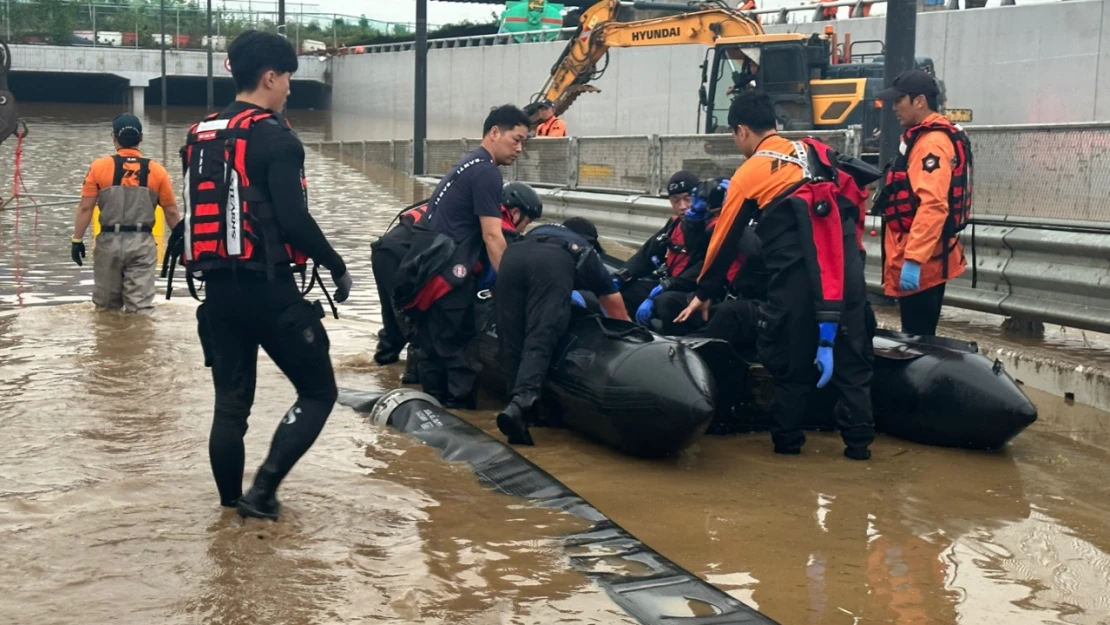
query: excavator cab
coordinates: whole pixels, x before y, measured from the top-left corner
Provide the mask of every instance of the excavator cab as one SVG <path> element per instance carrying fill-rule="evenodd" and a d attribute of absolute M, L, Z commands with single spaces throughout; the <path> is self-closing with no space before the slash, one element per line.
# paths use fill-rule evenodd
<path fill-rule="evenodd" d="M 828 40 L 816 35 L 785 34 L 730 38 L 715 45 L 707 74 L 708 85 L 702 85 L 706 93 L 703 104 L 707 112 L 704 133 L 730 132 L 727 126 L 728 110 L 735 96 L 744 90 L 759 87 L 772 98 L 781 130 L 809 130 L 814 128 L 814 96 L 810 81 L 815 77 L 820 78 L 821 66 L 827 62 Z"/>

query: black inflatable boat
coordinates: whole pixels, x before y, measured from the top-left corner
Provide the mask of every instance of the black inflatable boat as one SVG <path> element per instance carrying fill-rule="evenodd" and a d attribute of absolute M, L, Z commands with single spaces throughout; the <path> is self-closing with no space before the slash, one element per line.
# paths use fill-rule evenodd
<path fill-rule="evenodd" d="M 737 354 L 729 344 L 718 340 L 661 337 L 632 324 L 602 318 L 577 309 L 568 334 L 560 344 L 544 390 L 544 400 L 564 426 L 637 456 L 664 456 L 678 452 L 707 432 L 716 434 L 769 430 L 773 396 L 772 380 L 762 366 Z M 1000 449 L 1037 419 L 1036 408 L 999 362 L 983 357 L 975 344 L 942 337 L 915 337 L 879 329 L 874 338 L 875 364 L 872 391 L 874 417 L 878 431 L 923 444 L 985 450 Z M 497 357 L 496 327 L 490 322 L 481 336 L 481 357 L 486 378 L 499 394 L 506 392 Z M 805 429 L 832 430 L 836 405 L 832 388 L 812 394 Z"/>
<path fill-rule="evenodd" d="M 943 337 L 917 337 L 880 329 L 873 339 L 875 359 L 871 392 L 874 417 L 878 431 L 922 444 L 985 450 L 998 450 L 1036 420 L 1036 408 L 998 361 L 991 361 L 979 353 L 976 344 Z M 753 360 L 742 358 L 729 346 L 719 341 L 690 339 L 681 341 L 699 354 L 715 374 L 718 389 L 717 404 L 734 408 L 720 410 L 709 433 L 765 431 L 770 428 L 773 391 L 770 375 Z M 835 395 L 831 388 L 812 394 L 804 427 L 813 430 L 830 430 L 834 428 Z"/>
<path fill-rule="evenodd" d="M 570 329 L 560 342 L 544 388 L 544 402 L 552 417 L 563 425 L 632 455 L 654 457 L 671 455 L 687 447 L 703 435 L 714 419 L 716 408 L 714 398 L 719 395 L 713 374 L 692 348 L 676 340 L 660 336 L 634 324 L 607 319 L 576 309 Z M 500 395 L 506 393 L 504 377 L 500 367 L 495 324 L 490 321 L 479 339 L 484 381 Z"/>

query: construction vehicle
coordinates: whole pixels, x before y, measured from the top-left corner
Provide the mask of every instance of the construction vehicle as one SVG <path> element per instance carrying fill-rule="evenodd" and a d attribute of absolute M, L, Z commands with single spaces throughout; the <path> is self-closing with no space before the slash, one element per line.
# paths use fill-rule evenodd
<path fill-rule="evenodd" d="M 584 12 L 578 29 L 555 64 L 543 89 L 533 97 L 533 105 L 543 99 L 553 101 L 556 114 L 564 113 L 581 94 L 600 91 L 590 84 L 606 71 L 609 48 L 695 44 L 710 46 L 702 66 L 697 133 L 727 133 L 727 113 L 734 94 L 756 85 L 771 97 L 782 129 L 799 131 L 845 128 L 855 124 L 863 127 L 862 153 L 871 161 L 877 160 L 881 105 L 874 97 L 883 85 L 882 41 L 851 42 L 849 35 L 841 43 L 830 25 L 823 34 L 766 34 L 755 17 L 728 7 L 722 0 L 681 4 L 603 0 Z M 678 14 L 635 20 L 634 10 L 665 11 Z M 878 43 L 879 49 L 868 54 L 853 54 L 855 45 Z M 936 75 L 932 60 L 925 57 L 916 58 L 917 67 Z"/>

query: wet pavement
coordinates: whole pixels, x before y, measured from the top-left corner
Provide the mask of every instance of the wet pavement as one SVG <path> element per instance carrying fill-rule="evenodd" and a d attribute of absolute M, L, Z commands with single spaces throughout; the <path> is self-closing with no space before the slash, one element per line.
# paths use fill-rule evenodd
<path fill-rule="evenodd" d="M 42 208 L 0 212 L 0 433 L 6 441 L 0 459 L 0 623 L 628 623 L 620 609 L 567 563 L 558 537 L 583 529 L 582 521 L 481 489 L 466 465 L 444 463 L 435 452 L 338 406 L 320 438 L 282 487 L 286 512 L 281 522 L 244 521 L 219 507 L 206 456 L 213 395 L 196 338 L 194 307 L 183 286 L 149 318 L 95 312 L 90 302 L 91 268 L 72 265 L 68 245 L 75 205 Z M 931 448 L 881 436 L 868 464 L 844 460 L 835 435 L 813 434 L 801 458 L 776 458 L 766 435 L 704 438 L 676 458 L 658 462 L 627 458 L 566 431 L 534 429 L 537 446 L 521 451 L 657 551 L 784 624 L 1110 624 L 1110 453 L 1034 427 L 997 455 Z M 420 189 L 396 173 L 355 167 L 309 150 L 308 173 L 313 212 L 351 268 L 357 287 L 339 320 L 325 319 L 341 386 L 370 390 L 393 388 L 403 365 L 379 368 L 371 362 L 378 311 L 369 263 L 369 242 Z M 41 193 L 75 194 L 91 158 L 110 152 L 110 107 L 34 105 L 23 157 L 28 188 Z M 264 454 L 277 421 L 294 398 L 293 390 L 267 358 L 260 358 L 258 397 L 247 437 L 248 480 Z M 293 112 L 292 121 L 307 142 L 322 139 L 330 132 L 324 114 Z M 175 110 L 169 115 L 168 167 L 178 185 L 175 139 L 199 111 Z M 497 437 L 492 401 L 463 415 Z M 0 147 L 0 180 L 8 196 L 14 138 Z M 161 124 L 148 118 L 146 154 L 161 159 Z M 1054 399 L 1030 393 L 1043 409 Z"/>

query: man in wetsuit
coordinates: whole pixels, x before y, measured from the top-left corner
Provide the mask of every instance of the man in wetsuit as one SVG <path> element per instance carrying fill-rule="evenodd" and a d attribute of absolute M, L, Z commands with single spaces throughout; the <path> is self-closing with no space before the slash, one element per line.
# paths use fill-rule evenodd
<path fill-rule="evenodd" d="M 618 279 L 622 296 L 630 316 L 634 316 L 637 310 L 660 283 L 659 274 L 664 273 L 671 278 L 674 287 L 684 285 L 691 291 L 696 284 L 697 272 L 692 262 L 686 239 L 687 225 L 682 217 L 691 207 L 692 195 L 700 179 L 690 171 L 678 171 L 672 175 L 667 186 L 667 194 L 673 213 L 662 228 L 651 236 L 614 276 Z"/>
<path fill-rule="evenodd" d="M 601 307 L 609 318 L 629 320 L 622 300 L 596 250 L 598 233 L 592 223 L 582 218 L 570 218 L 562 225 L 542 225 L 534 228 L 519 241 L 507 247 L 494 294 L 501 361 L 511 402 L 497 417 L 498 426 L 512 444 L 534 444 L 528 430 L 530 414 L 539 398 L 555 347 L 567 330 L 571 318 L 572 292 L 579 289 L 591 291 L 598 296 Z"/>
<path fill-rule="evenodd" d="M 408 254 L 402 261 L 393 295 L 395 305 L 416 319 L 413 341 L 419 352 L 419 377 L 424 390 L 449 408 L 473 409 L 476 404 L 476 384 L 480 366 L 477 353 L 478 320 L 475 313 L 476 276 L 498 271 L 506 247 L 501 206 L 503 180 L 498 166 L 512 164 L 521 152 L 531 121 L 523 111 L 511 104 L 492 109 L 485 121 L 481 146 L 461 158 L 439 182 L 429 201 L 427 228 L 418 229 Z"/>
<path fill-rule="evenodd" d="M 329 351 L 329 338 L 321 322 L 323 308 L 306 301 L 294 279 L 294 267 L 303 267 L 309 258 L 331 271 L 337 302 L 345 301 L 353 285 L 349 272 L 309 213 L 303 176 L 304 152 L 301 142 L 278 111 L 283 110 L 298 63 L 294 47 L 280 35 L 249 30 L 237 37 L 227 50 L 238 97 L 224 111 L 193 126 L 182 154 L 188 184 L 184 230 L 184 261 L 190 280 L 204 278 L 206 298 L 197 311 L 198 332 L 215 387 L 215 412 L 209 446 L 210 459 L 222 506 L 237 507 L 241 515 L 277 520 L 281 508 L 275 494 L 286 475 L 319 436 L 338 396 Z M 298 398 L 279 423 L 267 456 L 246 495 L 241 496 L 244 465 L 244 437 L 255 394 L 258 350 L 260 345 L 295 387 Z"/>
<path fill-rule="evenodd" d="M 712 300 L 720 298 L 726 286 L 725 275 L 738 250 L 742 232 L 754 218 L 760 243 L 760 255 L 768 271 L 767 302 L 760 307 L 757 346 L 760 361 L 774 379 L 775 393 L 772 436 L 776 454 L 799 454 L 806 438 L 800 426 L 810 392 L 832 382 L 846 408 L 835 413 L 845 446 L 844 456 L 860 460 L 869 459 L 874 432 L 870 395 L 873 356 L 865 318 L 866 291 L 854 220 L 843 218 L 839 207 L 835 153 L 827 146 L 811 138 L 793 143 L 777 134 L 774 108 L 768 96 L 755 90 L 740 94 L 730 107 L 728 122 L 737 146 L 746 158 L 731 179 L 724 208 L 709 245 L 696 296 L 676 321 L 701 313 L 706 318 Z"/>

